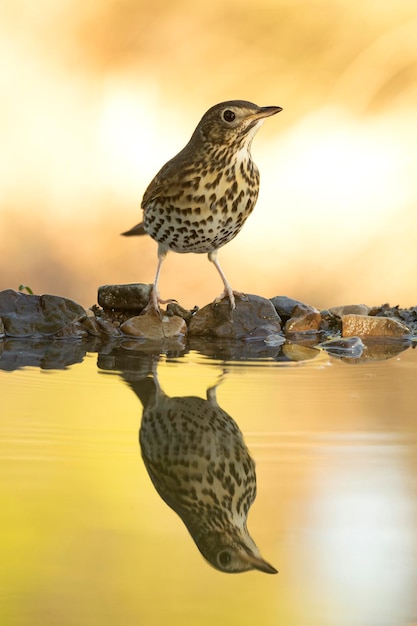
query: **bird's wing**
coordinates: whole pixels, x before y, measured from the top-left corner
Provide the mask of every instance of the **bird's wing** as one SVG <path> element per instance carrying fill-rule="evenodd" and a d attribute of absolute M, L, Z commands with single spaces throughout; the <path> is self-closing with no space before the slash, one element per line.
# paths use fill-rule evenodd
<path fill-rule="evenodd" d="M 181 172 L 175 168 L 172 167 L 171 161 L 166 163 L 151 182 L 145 191 L 141 205 L 144 210 L 152 203 L 160 197 L 172 196 L 181 179 Z"/>

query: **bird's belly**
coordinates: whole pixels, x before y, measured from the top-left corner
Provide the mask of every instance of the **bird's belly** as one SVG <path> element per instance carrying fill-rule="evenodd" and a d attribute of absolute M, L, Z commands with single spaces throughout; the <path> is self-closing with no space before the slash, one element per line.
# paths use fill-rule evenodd
<path fill-rule="evenodd" d="M 218 199 L 212 200 L 210 204 L 204 203 L 183 207 L 171 205 L 166 205 L 162 208 L 154 207 L 147 210 L 145 216 L 145 229 L 152 238 L 169 249 L 179 253 L 208 253 L 222 247 L 230 241 L 238 234 L 247 218 L 252 211 L 257 197 L 248 190 L 243 190 L 229 201 L 224 194 Z M 213 198 L 216 194 L 212 193 L 209 197 Z"/>

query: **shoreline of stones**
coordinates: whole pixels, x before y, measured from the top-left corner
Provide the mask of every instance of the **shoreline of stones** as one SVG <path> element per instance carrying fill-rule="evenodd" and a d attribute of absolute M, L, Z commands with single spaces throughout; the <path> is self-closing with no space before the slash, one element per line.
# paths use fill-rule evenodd
<path fill-rule="evenodd" d="M 262 341 L 267 345 L 279 345 L 294 337 L 315 337 L 316 344 L 331 339 L 356 337 L 383 342 L 397 340 L 413 342 L 417 336 L 417 306 L 404 309 L 386 304 L 375 307 L 360 304 L 334 307 L 322 310 L 285 296 L 278 296 L 268 299 L 256 295 L 242 294 L 236 297 L 236 308 L 232 314 L 228 299 L 211 303 L 200 309 L 187 310 L 174 302 L 169 303 L 160 317 L 152 310 L 145 310 L 153 286 L 146 284 L 131 284 L 127 285 L 106 285 L 98 288 L 98 304 L 87 310 L 72 300 L 54 295 L 33 295 L 8 289 L 0 292 L 0 339 L 37 337 L 59 339 L 82 339 L 92 337 L 110 340 L 129 339 L 159 341 L 166 339 L 180 338 L 186 343 L 188 339 Z"/>

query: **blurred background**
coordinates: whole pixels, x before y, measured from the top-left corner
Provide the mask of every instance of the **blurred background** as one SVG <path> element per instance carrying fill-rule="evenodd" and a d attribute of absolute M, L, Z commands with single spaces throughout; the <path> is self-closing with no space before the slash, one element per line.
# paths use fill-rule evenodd
<path fill-rule="evenodd" d="M 417 234 L 415 212 L 417 197 L 417 4 L 412 0 L 383 3 L 371 0 L 354 3 L 343 0 L 228 0 L 152 0 L 38 0 L 3 0 L 0 28 L 0 142 L 0 289 L 29 285 L 35 293 L 63 294 L 87 306 L 94 304 L 98 285 L 110 283 L 152 282 L 156 266 L 156 244 L 148 238 L 122 238 L 119 234 L 141 220 L 140 201 L 144 190 L 159 168 L 185 145 L 203 113 L 215 103 L 229 99 L 246 99 L 261 105 L 281 105 L 284 111 L 266 122 L 254 140 L 252 153 L 262 175 L 259 202 L 240 235 L 220 252 L 219 259 L 234 289 L 271 297 L 282 293 L 320 307 L 351 303 L 416 305 Z M 220 279 L 205 255 L 169 255 L 164 264 L 160 283 L 161 297 L 176 297 L 184 306 L 203 305 L 223 291 Z"/>

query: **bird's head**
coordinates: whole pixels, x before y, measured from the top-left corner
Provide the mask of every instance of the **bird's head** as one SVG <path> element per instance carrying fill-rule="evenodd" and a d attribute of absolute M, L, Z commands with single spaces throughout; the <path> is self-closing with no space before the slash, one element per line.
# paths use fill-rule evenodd
<path fill-rule="evenodd" d="M 278 106 L 274 106 L 260 107 L 250 102 L 241 100 L 234 100 L 220 103 L 212 107 L 204 114 L 193 135 L 192 141 L 202 141 L 212 146 L 226 146 L 232 144 L 238 145 L 244 142 L 250 143 L 254 135 L 266 117 L 274 115 L 283 109 Z"/>
<path fill-rule="evenodd" d="M 212 566 L 221 571 L 227 573 L 240 573 L 251 570 L 257 570 L 271 574 L 276 574 L 277 570 L 271 565 L 263 559 L 257 547 L 245 529 L 241 532 L 236 531 L 231 534 L 217 531 L 208 533 L 200 536 L 196 542 L 200 551 L 205 558 Z"/>

